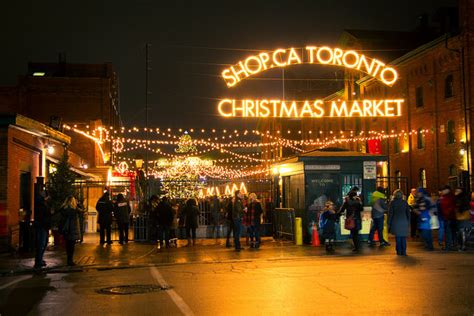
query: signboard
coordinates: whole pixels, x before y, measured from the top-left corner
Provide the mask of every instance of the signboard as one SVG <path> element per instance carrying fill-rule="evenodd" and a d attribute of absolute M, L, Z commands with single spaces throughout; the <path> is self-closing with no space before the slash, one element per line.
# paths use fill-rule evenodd
<path fill-rule="evenodd" d="M 262 52 L 256 55 L 252 55 L 232 66 L 222 71 L 222 77 L 228 87 L 233 87 L 244 79 L 270 69 L 278 67 L 286 67 L 291 65 L 306 64 L 315 64 L 341 66 L 346 68 L 353 69 L 363 72 L 379 80 L 386 85 L 391 86 L 398 80 L 398 72 L 393 68 L 374 58 L 370 58 L 353 50 L 346 50 L 324 46 L 307 46 L 304 48 L 296 48 L 278 49 L 268 52 Z"/>
<path fill-rule="evenodd" d="M 343 117 L 394 117 L 401 116 L 401 109 L 404 99 L 371 99 L 349 100 L 335 100 L 327 101 L 323 99 L 293 100 L 263 98 L 255 99 L 237 99 L 225 98 L 218 101 L 218 113 L 224 117 L 277 118 L 306 118 Z M 388 86 L 393 86 L 398 79 L 398 73 L 394 68 L 374 58 L 370 58 L 354 50 L 346 50 L 324 46 L 307 46 L 303 48 L 280 48 L 273 51 L 266 51 L 250 56 L 223 70 L 221 74 L 224 81 L 229 88 L 236 86 L 241 81 L 270 69 L 287 67 L 292 65 L 307 64 L 314 64 L 339 66 L 364 73 Z"/>
<path fill-rule="evenodd" d="M 341 168 L 341 166 L 339 165 L 305 165 L 305 170 L 340 170 Z"/>
<path fill-rule="evenodd" d="M 377 176 L 376 171 L 376 161 L 364 161 L 363 164 L 363 178 L 366 179 L 376 179 Z"/>
<path fill-rule="evenodd" d="M 350 101 L 340 100 L 327 102 L 321 99 L 297 101 L 295 100 L 261 99 L 257 100 L 251 99 L 244 99 L 240 100 L 232 99 L 223 99 L 218 104 L 218 110 L 221 116 L 226 117 L 243 117 L 264 118 L 268 117 L 289 118 L 299 118 L 308 117 L 312 118 L 335 117 L 392 117 L 401 116 L 401 106 L 404 101 L 403 99 L 385 99 L 381 100 L 371 99 L 354 100 Z"/>

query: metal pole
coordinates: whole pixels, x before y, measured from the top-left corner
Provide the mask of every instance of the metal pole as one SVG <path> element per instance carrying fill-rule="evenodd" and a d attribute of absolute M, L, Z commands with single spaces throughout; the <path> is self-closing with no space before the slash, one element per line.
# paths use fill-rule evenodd
<path fill-rule="evenodd" d="M 148 87 L 149 77 L 149 48 L 150 44 L 146 42 L 145 49 L 145 54 L 146 52 L 145 61 L 145 139 L 147 143 L 148 141 L 149 136 L 148 125 L 149 122 L 148 117 L 148 97 L 149 91 Z M 148 197 L 148 150 L 145 150 L 145 190 L 144 195 L 146 200 Z"/>

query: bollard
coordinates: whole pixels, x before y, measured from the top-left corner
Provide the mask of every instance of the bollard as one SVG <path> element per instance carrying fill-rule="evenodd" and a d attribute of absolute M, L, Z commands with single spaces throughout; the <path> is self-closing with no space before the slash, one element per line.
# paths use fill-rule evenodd
<path fill-rule="evenodd" d="M 383 235 L 383 239 L 388 242 L 389 241 L 388 236 L 389 238 L 388 233 L 388 215 L 386 214 L 384 214 L 384 220 Z"/>
<path fill-rule="evenodd" d="M 301 245 L 303 244 L 302 231 L 302 218 L 300 217 L 296 217 L 295 220 L 295 241 L 296 245 Z"/>

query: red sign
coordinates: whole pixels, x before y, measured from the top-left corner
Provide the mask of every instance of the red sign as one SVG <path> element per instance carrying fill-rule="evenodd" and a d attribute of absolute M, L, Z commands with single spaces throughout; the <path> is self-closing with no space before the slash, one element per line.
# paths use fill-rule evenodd
<path fill-rule="evenodd" d="M 368 145 L 368 153 L 373 154 L 382 154 L 381 141 L 380 139 L 372 139 L 374 140 L 369 140 L 367 141 Z"/>

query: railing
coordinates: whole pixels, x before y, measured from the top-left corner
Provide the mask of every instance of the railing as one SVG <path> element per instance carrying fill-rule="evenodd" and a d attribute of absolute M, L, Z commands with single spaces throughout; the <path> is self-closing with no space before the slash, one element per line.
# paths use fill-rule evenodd
<path fill-rule="evenodd" d="M 273 227 L 275 238 L 289 238 L 293 241 L 295 237 L 294 234 L 295 212 L 294 208 L 275 208 L 273 215 Z"/>

